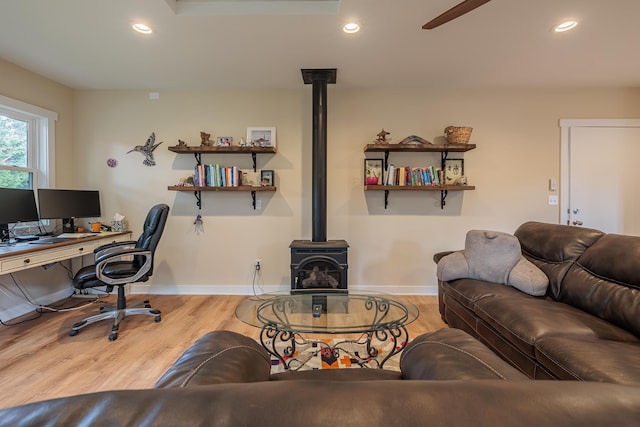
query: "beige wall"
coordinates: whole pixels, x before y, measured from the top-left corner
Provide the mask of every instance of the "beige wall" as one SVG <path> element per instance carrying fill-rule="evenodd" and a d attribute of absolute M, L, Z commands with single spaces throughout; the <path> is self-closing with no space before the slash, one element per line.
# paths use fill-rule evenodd
<path fill-rule="evenodd" d="M 28 71 L 4 60 L 0 59 L 0 95 L 37 106 L 58 113 L 58 119 L 56 123 L 56 159 L 57 185 L 61 188 L 71 188 L 74 184 L 73 139 L 73 90 L 65 86 Z M 67 296 L 71 293 L 67 271 L 59 264 L 45 271 L 40 267 L 14 274 L 13 277 L 6 275 L 0 277 L 0 285 L 7 294 L 0 295 L 0 317 L 4 320 L 33 311 L 36 307 L 26 301 L 16 286 L 21 285 L 33 303 L 47 304 Z M 68 267 L 70 263 L 64 263 Z"/>
<path fill-rule="evenodd" d="M 311 237 L 311 87 L 302 85 L 296 90 L 160 91 L 160 100 L 149 100 L 148 91 L 74 91 L 0 60 L 0 90 L 2 94 L 59 112 L 60 118 L 57 128 L 58 186 L 101 189 L 104 220 L 108 221 L 117 212 L 126 215 L 136 235 L 149 207 L 156 203 L 169 203 L 172 212 L 157 254 L 156 272 L 151 282 L 134 290 L 161 293 L 251 293 L 254 260 L 261 257 L 263 267 L 257 291 L 289 287 L 289 242 Z M 401 293 L 434 293 L 436 280 L 433 253 L 462 247 L 467 229 L 491 229 L 511 232 L 526 220 L 558 222 L 559 208 L 547 205 L 548 178 L 559 178 L 559 118 L 640 118 L 640 89 L 436 90 L 341 89 L 330 85 L 328 97 L 328 238 L 349 241 L 349 286 Z M 438 193 L 391 193 L 386 211 L 382 192 L 362 191 L 363 146 L 373 140 L 382 127 L 391 132 L 392 142 L 413 134 L 435 141 L 449 124 L 473 126 L 472 140 L 479 148 L 464 154 L 466 174 L 476 191 L 450 193 L 444 211 L 439 208 Z M 257 193 L 263 209 L 253 211 L 248 193 L 203 193 L 204 233 L 196 234 L 193 222 L 198 212 L 193 194 L 167 191 L 167 187 L 192 171 L 194 157 L 170 152 L 166 148 L 181 139 L 198 146 L 200 130 L 210 132 L 214 136 L 232 136 L 237 141 L 250 125 L 277 127 L 277 155 L 258 155 L 258 168 L 275 170 L 276 193 Z M 152 130 L 163 143 L 155 152 L 157 167 L 144 167 L 141 153 L 126 154 L 133 146 L 143 144 Z M 422 166 L 439 163 L 438 154 L 406 155 L 391 153 L 391 161 L 399 165 Z M 250 167 L 250 155 L 207 156 L 204 162 Z M 114 169 L 105 164 L 109 157 L 119 161 Z"/>
<path fill-rule="evenodd" d="M 26 70 L 0 58 L 0 94 L 30 104 L 58 113 L 58 119 L 56 123 L 56 170 L 57 180 L 56 185 L 61 188 L 72 188 L 74 183 L 73 139 L 73 90 L 68 87 Z"/>
<path fill-rule="evenodd" d="M 640 118 L 640 90 L 607 89 L 595 90 L 466 90 L 462 91 L 345 89 L 330 86 L 328 98 L 328 238 L 349 241 L 349 285 L 402 293 L 434 292 L 436 270 L 431 258 L 435 252 L 463 247 L 466 230 L 479 228 L 513 232 L 518 225 L 527 220 L 558 222 L 559 208 L 547 205 L 548 179 L 559 176 L 559 118 Z M 262 289 L 285 288 L 289 285 L 289 243 L 294 239 L 311 238 L 311 102 L 310 87 L 301 85 L 300 90 L 226 91 L 160 91 L 160 100 L 150 101 L 146 91 L 77 91 L 74 136 L 77 158 L 76 175 L 85 179 L 86 186 L 102 190 L 105 217 L 118 211 L 129 217 L 134 230 L 138 230 L 148 207 L 162 201 L 173 208 L 159 251 L 157 270 L 148 290 L 152 292 L 249 292 L 255 258 L 262 258 Z M 434 141 L 450 123 L 475 127 L 472 140 L 479 148 L 464 154 L 466 174 L 476 191 L 450 192 L 445 209 L 440 209 L 437 193 L 390 193 L 390 207 L 384 210 L 383 193 L 362 191 L 363 147 L 384 127 L 396 142 L 412 133 Z M 181 139 L 198 146 L 201 129 L 218 136 L 243 137 L 247 126 L 276 126 L 278 154 L 258 156 L 258 168 L 275 169 L 277 193 L 258 193 L 263 210 L 252 210 L 248 193 L 203 193 L 204 233 L 197 235 L 192 224 L 197 213 L 193 194 L 170 192 L 165 188 L 189 173 L 195 160 L 189 155 L 176 155 L 166 149 Z M 157 167 L 144 167 L 140 153 L 124 154 L 135 145 L 143 143 L 152 130 L 163 143 L 156 152 Z M 406 155 L 391 153 L 394 164 L 417 166 L 439 163 L 437 154 Z M 204 161 L 249 167 L 250 156 L 205 156 Z M 117 158 L 119 165 L 111 170 L 105 163 L 108 157 Z"/>

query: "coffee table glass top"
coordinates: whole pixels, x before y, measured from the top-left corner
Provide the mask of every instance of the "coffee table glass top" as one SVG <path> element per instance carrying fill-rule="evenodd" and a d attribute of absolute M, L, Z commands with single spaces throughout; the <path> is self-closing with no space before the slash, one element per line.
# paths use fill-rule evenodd
<path fill-rule="evenodd" d="M 306 291 L 294 290 L 259 295 L 248 298 L 239 304 L 236 309 L 236 315 L 239 320 L 256 327 L 264 328 L 265 326 L 274 327 L 280 330 L 304 333 L 327 333 L 331 334 L 368 332 L 373 329 L 408 325 L 415 320 L 419 313 L 417 307 L 403 298 L 387 294 L 361 291 Z"/>

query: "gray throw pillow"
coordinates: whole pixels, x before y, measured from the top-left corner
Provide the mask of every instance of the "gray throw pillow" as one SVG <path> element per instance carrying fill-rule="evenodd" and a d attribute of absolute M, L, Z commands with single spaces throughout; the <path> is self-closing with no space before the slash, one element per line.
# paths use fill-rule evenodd
<path fill-rule="evenodd" d="M 469 278 L 508 285 L 528 294 L 536 296 L 545 295 L 549 282 L 547 275 L 522 256 L 520 244 L 515 236 L 503 232 L 482 230 L 472 230 L 467 233 L 465 243 L 465 249 L 443 257 L 437 264 L 437 275 L 439 280 L 448 281 L 463 278 Z"/>

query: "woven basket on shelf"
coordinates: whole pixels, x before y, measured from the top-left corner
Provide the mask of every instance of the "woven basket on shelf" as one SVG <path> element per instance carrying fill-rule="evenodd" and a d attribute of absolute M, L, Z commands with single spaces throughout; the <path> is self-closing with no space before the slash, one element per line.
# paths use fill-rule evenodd
<path fill-rule="evenodd" d="M 469 142 L 471 134 L 473 128 L 469 127 L 461 127 L 449 126 L 444 130 L 448 143 L 461 143 L 465 144 Z"/>

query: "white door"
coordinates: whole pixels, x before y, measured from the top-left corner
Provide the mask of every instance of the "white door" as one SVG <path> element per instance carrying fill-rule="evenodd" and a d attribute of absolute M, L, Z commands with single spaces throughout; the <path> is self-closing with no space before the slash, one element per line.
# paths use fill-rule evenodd
<path fill-rule="evenodd" d="M 561 177 L 561 223 L 598 229 L 608 233 L 640 235 L 640 169 L 637 164 L 640 159 L 640 120 L 561 120 L 562 136 Z"/>

